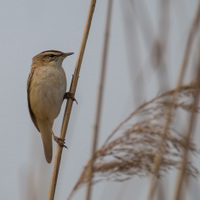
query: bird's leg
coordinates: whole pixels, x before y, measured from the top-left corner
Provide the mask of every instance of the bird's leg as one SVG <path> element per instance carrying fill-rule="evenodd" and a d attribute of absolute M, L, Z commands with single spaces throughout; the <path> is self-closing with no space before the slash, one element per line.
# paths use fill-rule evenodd
<path fill-rule="evenodd" d="M 67 146 L 65 144 L 65 139 L 64 139 L 57 137 L 52 131 L 53 137 L 55 141 L 59 146 L 67 148 Z"/>
<path fill-rule="evenodd" d="M 66 92 L 64 95 L 63 100 L 65 99 L 69 99 L 70 98 L 77 103 L 75 104 L 79 104 L 78 103 L 76 99 L 75 100 L 74 94 L 70 92 Z"/>

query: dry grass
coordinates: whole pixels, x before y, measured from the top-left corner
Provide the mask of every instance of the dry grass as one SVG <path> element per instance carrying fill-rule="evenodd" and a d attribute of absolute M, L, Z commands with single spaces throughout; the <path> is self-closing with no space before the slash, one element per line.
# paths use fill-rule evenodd
<path fill-rule="evenodd" d="M 74 188 L 68 198 L 70 200 L 72 196 L 82 184 L 88 183 L 90 189 L 90 185 L 102 181 L 115 181 L 120 182 L 128 180 L 136 176 L 142 176 L 153 175 L 149 186 L 149 192 L 146 199 L 152 200 L 155 196 L 155 192 L 158 187 L 158 178 L 162 177 L 172 169 L 179 171 L 179 177 L 176 186 L 178 189 L 174 188 L 176 192 L 175 199 L 180 199 L 180 191 L 185 177 L 195 177 L 200 173 L 192 162 L 192 158 L 198 151 L 195 145 L 192 141 L 192 133 L 195 126 L 195 117 L 199 110 L 198 102 L 199 96 L 199 74 L 197 77 L 198 66 L 193 68 L 194 75 L 192 79 L 196 84 L 193 83 L 183 86 L 189 64 L 189 60 L 194 57 L 192 49 L 195 47 L 195 41 L 199 40 L 198 36 L 200 13 L 200 3 L 197 3 L 197 8 L 189 30 L 184 48 L 182 60 L 179 72 L 177 78 L 176 88 L 163 94 L 158 96 L 151 100 L 142 104 L 125 119 L 119 125 L 110 135 L 101 148 L 92 153 L 91 157 L 84 168 L 82 173 Z M 159 68 L 161 72 L 158 77 L 158 85 L 161 85 L 162 90 L 168 88 L 170 81 L 168 74 L 168 64 L 165 57 L 167 52 L 166 50 L 170 34 L 170 1 L 160 3 L 160 31 L 157 36 L 153 31 L 142 31 L 143 33 L 148 32 L 148 36 L 147 35 L 143 38 L 146 43 L 152 39 L 153 43 L 151 49 L 147 43 L 147 46 L 150 50 L 149 60 L 152 66 Z M 135 28 L 139 24 L 141 29 L 146 26 L 141 25 L 145 22 L 144 18 L 137 14 L 135 1 L 130 1 L 128 5 L 132 7 L 134 13 L 133 15 L 137 22 L 134 25 L 132 38 L 129 38 L 128 45 L 131 45 L 130 40 L 135 40 L 133 50 L 130 48 L 129 52 L 135 52 L 135 57 L 133 55 L 134 65 L 141 69 L 141 62 L 139 53 L 140 45 Z M 140 74 L 133 84 L 134 86 L 134 91 L 138 91 L 139 86 L 141 93 L 145 93 L 142 80 L 144 76 Z M 97 140 L 94 144 L 93 150 L 97 148 Z M 137 93 L 133 96 L 137 97 L 141 94 Z M 135 67 L 131 66 L 131 70 L 135 70 Z M 200 51 L 196 49 L 198 56 Z M 147 16 L 146 21 L 150 23 Z M 152 37 L 148 37 L 151 32 Z M 140 100 L 145 98 L 141 96 Z M 99 122 L 95 124 L 100 126 Z M 100 109 L 97 114 L 101 112 Z M 135 101 L 138 102 L 136 97 Z"/>
<path fill-rule="evenodd" d="M 74 95 L 75 95 L 76 90 L 78 82 L 79 75 L 85 50 L 86 45 L 90 29 L 94 11 L 96 3 L 96 0 L 91 0 L 90 3 L 88 11 L 88 15 L 86 21 L 79 52 L 73 77 L 70 88 L 70 93 Z M 59 172 L 61 159 L 62 151 L 63 147 L 60 147 L 58 144 L 57 146 L 52 173 L 50 185 L 49 189 L 48 200 L 52 200 L 54 199 L 57 181 L 58 176 Z M 60 138 L 65 139 L 69 121 L 71 113 L 73 102 L 74 101 L 70 98 L 67 102 L 63 119 L 63 121 L 61 129 Z"/>
<path fill-rule="evenodd" d="M 94 156 L 95 158 L 93 176 L 93 183 L 95 183 L 103 180 L 120 181 L 124 181 L 133 178 L 134 175 L 141 176 L 145 176 L 152 173 L 152 168 L 155 156 L 159 149 L 162 138 L 163 124 L 165 120 L 165 114 L 169 107 L 169 106 L 173 105 L 175 111 L 189 113 L 192 111 L 193 101 L 196 95 L 200 90 L 197 84 L 190 84 L 181 87 L 177 90 L 177 89 L 169 91 L 149 101 L 144 103 L 133 112 L 113 131 L 108 139 L 100 149 L 96 151 Z M 167 131 L 163 150 L 161 154 L 161 161 L 158 176 L 163 176 L 169 169 L 179 169 L 185 147 L 185 138 L 182 133 L 183 130 L 177 120 L 181 116 L 174 114 L 171 119 L 172 120 L 166 131 Z M 89 160 L 82 173 L 70 196 L 83 184 L 88 182 L 88 169 L 91 163 L 91 160 Z M 187 174 L 195 177 L 199 172 L 191 162 L 187 161 L 186 170 Z M 188 149 L 190 153 L 194 154 L 198 152 L 194 144 L 190 141 Z M 170 102 L 171 97 L 176 90 L 178 92 L 173 102 Z M 200 107 L 195 107 L 195 111 L 199 112 Z"/>
<path fill-rule="evenodd" d="M 92 144 L 91 153 L 92 158 L 97 148 L 97 146 L 99 133 L 99 129 L 101 124 L 101 116 L 103 104 L 103 99 L 105 84 L 105 78 L 107 66 L 108 51 L 109 43 L 111 22 L 112 10 L 113 0 L 109 0 L 111 1 L 108 1 L 106 23 L 105 27 L 104 40 L 103 51 L 102 55 L 101 74 L 100 72 L 99 88 L 98 93 L 96 110 L 94 130 Z M 92 159 L 89 166 L 88 167 L 88 183 L 86 193 L 86 200 L 90 200 L 92 195 L 92 180 L 93 176 L 92 175 L 94 170 L 94 160 Z"/>

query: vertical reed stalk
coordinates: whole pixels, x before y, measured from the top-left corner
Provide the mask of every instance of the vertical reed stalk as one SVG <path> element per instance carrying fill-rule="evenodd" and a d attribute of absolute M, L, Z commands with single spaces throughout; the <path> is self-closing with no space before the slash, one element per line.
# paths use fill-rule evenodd
<path fill-rule="evenodd" d="M 99 87 L 97 99 L 96 112 L 95 118 L 94 129 L 92 144 L 91 155 L 92 158 L 91 163 L 89 166 L 89 174 L 87 187 L 86 194 L 86 200 L 90 200 L 91 199 L 92 187 L 91 188 L 92 183 L 93 165 L 93 163 L 95 159 L 94 153 L 95 153 L 98 141 L 99 130 L 100 126 L 102 109 L 103 99 L 104 90 L 105 80 L 106 70 L 107 64 L 108 50 L 109 44 L 110 28 L 111 20 L 112 8 L 113 0 L 109 0 L 108 3 L 107 9 L 106 24 L 105 31 L 103 48 L 102 59 L 101 70 L 99 83 Z"/>
<path fill-rule="evenodd" d="M 194 19 L 191 27 L 186 45 L 186 49 L 185 50 L 184 55 L 178 80 L 177 84 L 177 88 L 172 98 L 172 102 L 174 102 L 174 100 L 179 89 L 182 84 L 185 73 L 187 67 L 190 54 L 193 42 L 196 34 L 199 21 L 200 17 L 200 3 L 199 3 L 197 11 L 196 11 Z M 173 104 L 171 104 L 168 112 L 166 115 L 166 119 L 165 123 L 163 127 L 163 138 L 161 142 L 160 150 L 159 151 L 155 157 L 154 164 L 152 170 L 155 175 L 152 177 L 150 186 L 147 198 L 148 200 L 152 200 L 154 196 L 158 180 L 157 176 L 159 169 L 162 159 L 162 153 L 163 151 L 166 134 L 166 132 L 171 121 L 171 117 L 173 113 Z"/>
<path fill-rule="evenodd" d="M 185 147 L 184 151 L 181 165 L 179 173 L 177 178 L 177 182 L 175 191 L 174 196 L 174 200 L 178 200 L 181 199 L 181 191 L 183 184 L 185 176 L 186 165 L 188 158 L 188 150 L 192 136 L 196 123 L 196 114 L 195 109 L 197 105 L 198 107 L 199 97 L 199 91 L 197 87 L 197 89 L 195 93 L 195 97 L 193 103 L 190 117 L 188 127 L 187 133 L 185 139 Z M 198 55 L 197 67 L 195 75 L 196 75 L 196 79 L 195 82 L 196 82 L 198 87 L 199 87 L 200 85 L 200 58 Z M 198 53 L 199 56 L 200 51 L 200 47 Z M 199 43 L 199 48 L 200 46 L 200 41 Z"/>
<path fill-rule="evenodd" d="M 76 88 L 78 83 L 78 79 L 81 66 L 84 53 L 91 24 L 94 11 L 96 3 L 96 0 L 91 0 L 90 3 L 88 14 L 85 26 L 80 48 L 77 60 L 73 78 L 71 83 L 70 92 L 70 93 L 75 94 Z M 48 200 L 52 200 L 54 199 L 56 186 L 59 170 L 61 160 L 62 150 L 63 148 L 58 145 L 57 146 L 56 152 L 55 156 L 53 169 L 52 174 L 49 191 L 48 198 Z M 70 117 L 73 101 L 72 99 L 68 99 L 66 106 L 61 131 L 60 138 L 65 139 L 67 129 Z"/>

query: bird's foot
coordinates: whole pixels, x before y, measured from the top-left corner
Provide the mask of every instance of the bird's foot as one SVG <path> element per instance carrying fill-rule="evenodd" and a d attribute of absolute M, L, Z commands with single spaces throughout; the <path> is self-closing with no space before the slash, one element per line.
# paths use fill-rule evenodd
<path fill-rule="evenodd" d="M 67 99 L 71 98 L 72 100 L 76 102 L 76 104 L 78 104 L 77 100 L 75 98 L 73 93 L 68 92 L 67 91 L 64 95 L 63 99 Z"/>
<path fill-rule="evenodd" d="M 53 137 L 55 141 L 59 146 L 67 148 L 67 146 L 65 144 L 65 139 L 60 138 L 54 135 L 53 136 Z"/>

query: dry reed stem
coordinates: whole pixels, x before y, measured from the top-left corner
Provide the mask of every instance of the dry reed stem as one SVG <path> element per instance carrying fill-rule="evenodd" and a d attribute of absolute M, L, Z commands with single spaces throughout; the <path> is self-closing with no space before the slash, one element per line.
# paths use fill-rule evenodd
<path fill-rule="evenodd" d="M 162 135 L 163 123 L 165 123 L 165 113 L 173 103 L 174 105 L 174 109 L 180 111 L 184 111 L 189 114 L 192 110 L 193 105 L 191 102 L 195 97 L 195 93 L 200 91 L 200 90 L 197 84 L 190 84 L 171 91 L 169 91 L 143 104 L 116 128 L 109 138 L 100 149 L 96 151 L 94 157 L 91 158 L 86 165 L 80 177 L 70 195 L 68 199 L 69 200 L 75 191 L 83 184 L 88 182 L 89 176 L 89 167 L 94 158 L 95 158 L 92 184 L 103 180 L 122 181 L 130 179 L 135 175 L 140 176 L 145 176 L 152 173 L 152 166 L 159 148 L 163 137 Z M 182 130 L 178 130 L 178 125 L 177 124 L 172 124 L 168 127 L 162 155 L 159 172 L 156 176 L 160 177 L 170 169 L 174 168 L 179 169 L 182 157 L 182 152 L 185 147 L 185 139 L 181 134 Z M 194 176 L 198 175 L 198 170 L 188 161 L 186 170 L 187 174 Z M 197 152 L 196 147 L 190 141 L 189 146 L 189 151 L 193 153 Z M 176 90 L 178 92 L 174 101 L 174 102 L 169 101 Z M 199 112 L 200 108 L 199 107 L 195 107 L 194 111 Z"/>
<path fill-rule="evenodd" d="M 198 106 L 199 100 L 199 94 L 200 93 L 196 92 L 193 104 L 191 110 L 190 120 L 189 121 L 188 128 L 185 140 L 185 147 L 180 170 L 179 174 L 177 178 L 177 182 L 175 191 L 174 196 L 174 200 L 178 200 L 181 199 L 181 190 L 183 186 L 184 179 L 185 177 L 186 163 L 188 159 L 188 151 L 193 132 L 194 132 L 194 130 L 196 122 L 196 112 L 195 108 Z M 196 74 L 196 81 L 200 87 L 200 58 L 198 55 L 197 68 L 195 76 Z M 200 48 L 199 49 L 198 54 L 199 56 L 200 54 Z M 200 47 L 200 42 L 199 40 L 199 48 Z M 198 5 L 200 6 L 200 4 Z M 198 8 L 200 9 L 200 7 Z"/>
<path fill-rule="evenodd" d="M 81 66 L 84 53 L 91 24 L 94 11 L 96 3 L 96 0 L 91 0 L 90 3 L 88 14 L 86 22 L 82 39 L 81 44 L 80 50 L 78 56 L 74 73 L 70 88 L 70 93 L 75 94 L 76 88 L 78 83 L 78 79 Z M 57 146 L 56 152 L 55 156 L 53 169 L 52 174 L 49 191 L 48 198 L 48 200 L 53 200 L 54 198 L 56 186 L 59 170 L 61 160 L 62 150 L 63 148 L 58 145 Z M 60 138 L 65 139 L 67 129 L 70 117 L 73 101 L 72 99 L 68 99 L 66 106 L 61 131 Z"/>
<path fill-rule="evenodd" d="M 195 34 L 196 34 L 199 21 L 200 17 L 200 5 L 199 5 L 194 17 L 194 19 L 191 27 L 186 45 L 186 49 L 185 50 L 182 64 L 177 84 L 177 91 L 175 91 L 173 96 L 171 97 L 173 103 L 176 96 L 179 88 L 182 84 L 185 73 L 188 63 L 192 46 L 195 38 Z M 161 161 L 162 155 L 161 155 L 163 151 L 163 146 L 164 142 L 167 132 L 166 133 L 167 128 L 171 122 L 171 118 L 173 114 L 174 110 L 174 107 L 172 103 L 167 114 L 166 115 L 166 122 L 164 126 L 163 127 L 163 139 L 160 146 L 159 152 L 158 152 L 156 157 L 155 158 L 154 165 L 152 169 L 155 175 L 155 176 L 152 177 L 150 186 L 147 198 L 148 200 L 152 200 L 155 193 L 157 182 L 158 181 L 157 177 L 156 177 L 159 170 L 159 168 Z"/>
<path fill-rule="evenodd" d="M 104 87 L 105 83 L 105 79 L 107 63 L 108 52 L 109 42 L 110 30 L 111 20 L 112 8 L 113 0 L 108 0 L 107 11 L 106 24 L 104 38 L 103 50 L 102 59 L 101 71 L 100 75 L 99 86 L 97 101 L 96 112 L 95 118 L 94 129 L 92 144 L 91 155 L 92 159 L 91 160 L 91 165 L 90 163 L 89 168 L 88 183 L 86 193 L 86 200 L 90 200 L 91 199 L 92 189 L 91 183 L 92 181 L 92 175 L 94 170 L 93 161 L 94 161 L 93 156 L 95 152 L 97 147 L 99 131 L 101 120 L 102 107 L 103 101 Z"/>

